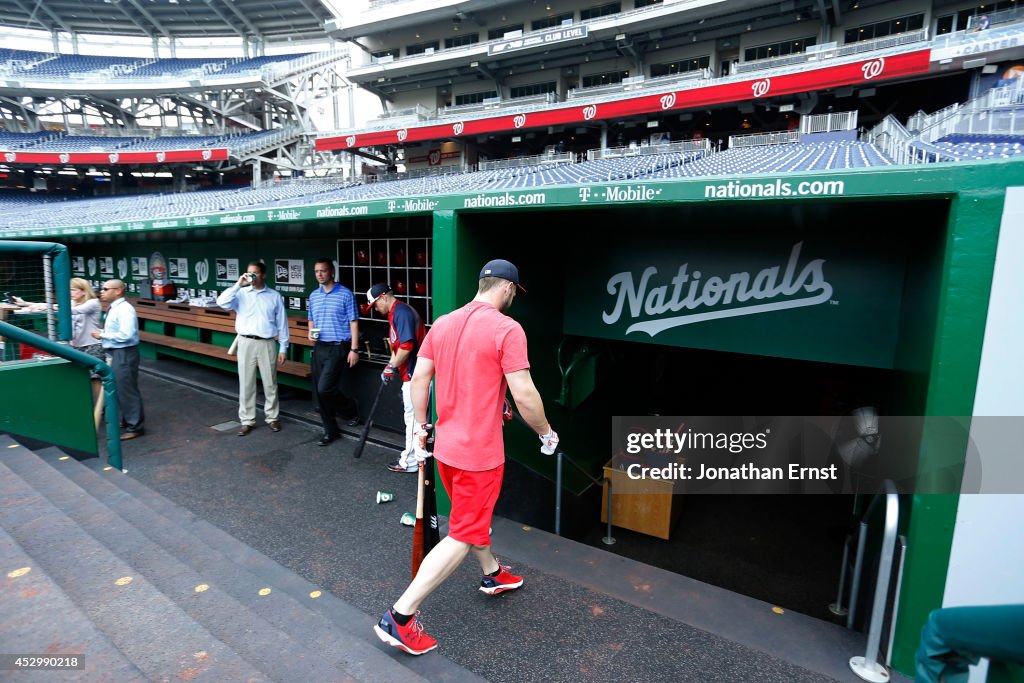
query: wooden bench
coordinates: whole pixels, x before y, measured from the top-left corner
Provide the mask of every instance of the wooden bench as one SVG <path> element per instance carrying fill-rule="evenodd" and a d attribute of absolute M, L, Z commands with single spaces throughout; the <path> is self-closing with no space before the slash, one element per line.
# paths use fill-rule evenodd
<path fill-rule="evenodd" d="M 193 330 L 205 330 L 222 335 L 221 339 L 233 338 L 235 334 L 235 312 L 217 308 L 192 307 L 186 304 L 159 302 L 137 298 L 133 303 L 140 321 L 153 321 L 161 324 L 162 332 L 140 329 L 139 340 L 158 346 L 168 347 L 234 363 L 236 358 L 228 354 L 228 348 L 222 345 L 196 339 L 187 339 L 175 335 L 178 326 Z M 312 346 L 313 342 L 308 339 L 308 320 L 289 316 L 290 344 L 302 346 Z M 310 378 L 311 370 L 309 363 L 295 360 L 286 360 L 277 371 L 302 378 Z"/>

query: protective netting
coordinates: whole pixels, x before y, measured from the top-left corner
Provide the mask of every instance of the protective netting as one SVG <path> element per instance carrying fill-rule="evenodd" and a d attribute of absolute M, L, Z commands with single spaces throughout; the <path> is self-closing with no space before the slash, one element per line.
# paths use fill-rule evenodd
<path fill-rule="evenodd" d="M 53 283 L 51 257 L 34 254 L 6 253 L 0 252 L 0 320 L 53 340 L 57 340 L 56 296 Z M 13 339 L 0 336 L 0 359 L 5 362 L 30 359 L 46 355 L 28 344 L 23 344 Z"/>

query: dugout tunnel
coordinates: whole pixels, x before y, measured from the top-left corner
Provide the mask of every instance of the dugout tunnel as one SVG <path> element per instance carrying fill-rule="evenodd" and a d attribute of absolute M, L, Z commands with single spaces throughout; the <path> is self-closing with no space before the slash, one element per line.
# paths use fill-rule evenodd
<path fill-rule="evenodd" d="M 527 329 L 533 373 L 551 421 L 562 437 L 566 454 L 597 476 L 611 456 L 612 416 L 716 416 L 844 415 L 861 406 L 873 406 L 883 415 L 925 414 L 949 217 L 949 201 L 937 200 L 700 203 L 496 214 L 464 212 L 454 217 L 457 301 L 469 300 L 479 264 L 501 256 L 518 264 L 527 293 L 518 295 L 510 311 Z M 826 606 L 834 600 L 844 540 L 854 512 L 853 495 L 676 495 L 668 516 L 641 531 L 615 528 L 615 552 L 812 616 L 830 618 Z M 536 452 L 526 429 L 508 427 L 506 437 L 511 457 L 499 513 L 550 530 L 554 513 L 553 462 Z M 602 548 L 601 491 L 566 466 L 567 493 L 563 500 L 563 533 Z M 723 291 L 731 276 L 740 272 L 761 285 L 760 293 L 743 304 Z M 785 278 L 807 284 L 800 295 L 785 294 Z M 684 274 L 677 294 L 671 278 Z"/>

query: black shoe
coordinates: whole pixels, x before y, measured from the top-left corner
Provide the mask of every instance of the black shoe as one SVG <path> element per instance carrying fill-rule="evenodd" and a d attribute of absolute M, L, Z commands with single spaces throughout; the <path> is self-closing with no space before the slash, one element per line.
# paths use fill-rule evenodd
<path fill-rule="evenodd" d="M 359 416 L 357 415 L 347 422 L 347 426 L 352 427 L 356 427 L 362 424 Z"/>
<path fill-rule="evenodd" d="M 277 432 L 281 431 L 281 425 L 279 421 L 273 420 L 268 423 L 269 428 L 273 432 Z"/>
<path fill-rule="evenodd" d="M 237 434 L 237 435 L 241 437 L 246 436 L 252 432 L 255 428 L 255 425 L 251 425 L 243 424 Z"/>
<path fill-rule="evenodd" d="M 324 433 L 320 438 L 317 445 L 323 447 L 328 445 L 339 438 L 337 435 L 331 435 Z"/>

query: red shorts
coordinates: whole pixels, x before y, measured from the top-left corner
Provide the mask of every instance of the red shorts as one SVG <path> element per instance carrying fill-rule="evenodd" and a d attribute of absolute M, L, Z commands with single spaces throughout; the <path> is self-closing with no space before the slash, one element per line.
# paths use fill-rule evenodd
<path fill-rule="evenodd" d="M 458 541 L 475 545 L 490 546 L 490 529 L 493 512 L 502 484 L 504 464 L 490 470 L 478 471 L 463 470 L 437 461 L 438 473 L 442 483 L 451 500 L 451 508 L 448 536 Z"/>

